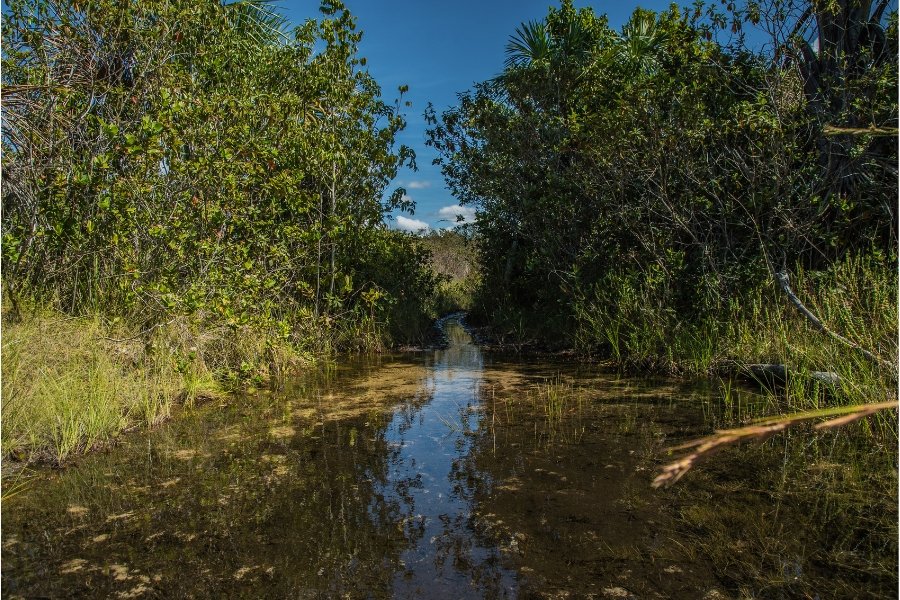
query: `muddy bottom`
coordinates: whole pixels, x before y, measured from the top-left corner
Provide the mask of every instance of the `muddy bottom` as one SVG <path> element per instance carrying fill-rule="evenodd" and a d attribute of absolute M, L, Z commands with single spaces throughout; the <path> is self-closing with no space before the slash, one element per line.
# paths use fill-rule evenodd
<path fill-rule="evenodd" d="M 700 543 L 705 525 L 685 516 L 697 504 L 752 510 L 760 503 L 759 491 L 726 483 L 719 489 L 701 477 L 696 491 L 654 490 L 649 486 L 668 446 L 710 431 L 709 410 L 714 390 L 667 381 L 625 379 L 570 365 L 514 362 L 483 355 L 457 322 L 446 323 L 449 348 L 426 353 L 362 360 L 326 375 L 293 381 L 284 392 L 241 396 L 221 406 L 204 406 L 148 434 L 127 436 L 118 447 L 85 457 L 63 471 L 39 470 L 26 483 L 24 490 L 3 500 L 2 588 L 4 597 L 466 598 L 470 597 L 723 598 L 746 594 Z M 872 574 L 864 585 L 876 594 L 891 581 Z"/>

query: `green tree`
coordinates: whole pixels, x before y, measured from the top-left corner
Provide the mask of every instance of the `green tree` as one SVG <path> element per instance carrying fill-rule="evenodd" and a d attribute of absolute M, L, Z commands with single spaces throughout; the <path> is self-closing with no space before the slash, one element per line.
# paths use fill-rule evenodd
<path fill-rule="evenodd" d="M 604 18 L 565 3 L 541 21 L 522 25 L 511 39 L 505 72 L 462 96 L 459 105 L 439 117 L 431 111 L 430 143 L 441 153 L 443 173 L 456 197 L 479 208 L 476 228 L 482 271 L 481 312 L 505 327 L 527 322 L 572 336 L 584 323 L 602 323 L 583 339 L 610 350 L 611 340 L 630 336 L 633 354 L 655 356 L 670 354 L 674 338 L 717 321 L 747 290 L 768 280 L 774 270 L 789 263 L 821 268 L 849 252 L 864 250 L 859 239 L 874 239 L 878 251 L 890 253 L 896 238 L 894 201 L 897 170 L 875 150 L 884 138 L 859 134 L 850 153 L 861 185 L 838 194 L 830 192 L 820 142 L 833 143 L 833 137 L 805 94 L 802 73 L 783 51 L 770 56 L 719 43 L 716 31 L 729 22 L 718 14 L 702 22 L 703 11 L 636 12 L 620 33 L 610 29 Z M 881 129 L 896 119 L 896 99 L 886 91 L 897 70 L 872 58 L 857 78 L 839 75 L 834 90 L 868 90 L 848 105 L 861 116 L 882 109 Z M 744 16 L 761 20 L 760 6 L 747 6 Z M 624 327 L 621 332 L 600 331 L 607 327 Z M 885 21 L 877 7 L 871 15 Z"/>
<path fill-rule="evenodd" d="M 405 124 L 397 104 L 388 104 L 358 55 L 356 21 L 340 2 L 325 2 L 322 20 L 308 20 L 288 35 L 284 19 L 266 1 L 206 2 L 143 2 L 15 0 L 4 13 L 3 80 L 3 271 L 9 298 L 32 297 L 74 313 L 95 310 L 125 316 L 145 332 L 176 314 L 192 315 L 211 326 L 260 326 L 305 346 L 311 322 L 324 347 L 347 344 L 378 345 L 399 319 L 394 309 L 402 295 L 408 309 L 421 315 L 427 308 L 429 285 L 426 257 L 382 223 L 383 214 L 402 204 L 402 189 L 381 200 L 401 164 L 414 165 L 414 153 L 394 141 Z M 381 270 L 380 260 L 394 261 L 397 278 Z"/>

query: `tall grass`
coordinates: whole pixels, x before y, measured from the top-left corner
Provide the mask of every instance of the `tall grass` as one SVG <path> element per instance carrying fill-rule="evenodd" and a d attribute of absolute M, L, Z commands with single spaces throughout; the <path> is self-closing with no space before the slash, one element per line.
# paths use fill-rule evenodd
<path fill-rule="evenodd" d="M 532 414 L 538 418 L 535 422 L 535 435 L 543 439 L 548 443 L 560 442 L 565 443 L 577 443 L 583 435 L 585 430 L 582 420 L 585 408 L 585 401 L 583 393 L 564 381 L 558 375 L 536 385 L 534 389 L 528 392 L 531 402 Z M 542 421 L 542 428 L 537 428 L 538 421 Z"/>
<path fill-rule="evenodd" d="M 151 424 L 169 415 L 170 408 L 180 390 L 178 371 L 162 369 L 160 365 L 148 362 L 142 350 L 133 344 L 108 342 L 109 332 L 97 318 L 76 319 L 44 314 L 19 323 L 4 325 L 2 345 L 2 451 L 4 456 L 38 456 L 62 460 L 73 453 L 107 442 L 119 432 L 137 423 Z"/>
<path fill-rule="evenodd" d="M 797 294 L 828 326 L 882 358 L 888 365 L 868 360 L 862 353 L 823 334 L 805 320 L 772 281 L 765 280 L 742 294 L 707 311 L 706 316 L 690 318 L 675 311 L 665 292 L 631 278 L 611 276 L 603 288 L 582 296 L 576 304 L 576 345 L 583 353 L 606 355 L 622 366 L 673 373 L 708 374 L 741 371 L 750 363 L 783 363 L 794 376 L 789 380 L 785 396 L 791 410 L 815 409 L 824 401 L 850 404 L 886 400 L 896 396 L 897 365 L 897 274 L 895 261 L 868 256 L 853 256 L 833 265 L 828 271 L 796 271 L 793 282 Z M 840 382 L 832 386 L 817 383 L 808 375 L 814 371 L 837 373 Z"/>
<path fill-rule="evenodd" d="M 813 410 L 828 405 L 850 405 L 897 400 L 898 324 L 897 275 L 895 268 L 869 257 L 850 257 L 825 272 L 798 272 L 795 278 L 795 287 L 805 304 L 831 328 L 872 352 L 884 362 L 873 361 L 857 350 L 827 336 L 810 324 L 776 291 L 776 302 L 760 291 L 751 299 L 747 310 L 731 324 L 725 339 L 727 356 L 738 366 L 749 363 L 778 363 L 787 365 L 789 377 L 782 396 L 785 410 Z M 822 383 L 809 376 L 815 371 L 833 373 L 839 376 L 835 384 Z M 885 424 L 881 416 L 875 422 Z"/>
<path fill-rule="evenodd" d="M 97 316 L 69 317 L 47 310 L 34 310 L 16 321 L 5 319 L 2 341 L 2 456 L 25 460 L 64 461 L 67 457 L 110 442 L 122 431 L 137 427 L 151 427 L 168 418 L 177 404 L 192 404 L 197 398 L 214 396 L 226 388 L 279 376 L 305 361 L 282 336 L 252 328 L 205 327 L 198 319 L 176 318 L 150 332 L 135 334 L 122 323 L 110 323 Z"/>
<path fill-rule="evenodd" d="M 395 330 L 423 328 L 415 319 L 388 318 L 374 310 L 352 309 L 353 314 L 316 315 L 304 308 L 281 319 L 229 326 L 213 315 L 155 315 L 156 326 L 146 327 L 147 315 L 128 315 L 107 319 L 109 311 L 97 306 L 91 316 L 73 317 L 52 309 L 22 303 L 3 315 L 2 362 L 2 456 L 24 459 L 63 461 L 69 456 L 109 442 L 119 433 L 135 427 L 152 426 L 169 417 L 175 404 L 192 404 L 196 399 L 252 385 L 279 384 L 285 375 L 302 369 L 320 358 L 340 351 L 383 350 Z"/>

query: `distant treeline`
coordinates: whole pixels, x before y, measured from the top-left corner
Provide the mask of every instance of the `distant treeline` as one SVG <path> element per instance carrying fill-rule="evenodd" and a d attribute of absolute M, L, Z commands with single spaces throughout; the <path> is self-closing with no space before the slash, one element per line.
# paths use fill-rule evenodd
<path fill-rule="evenodd" d="M 97 313 L 129 322 L 137 333 L 149 331 L 177 315 L 190 315 L 202 325 L 262 328 L 278 338 L 307 349 L 371 347 L 414 334 L 426 315 L 436 281 L 413 237 L 387 229 L 382 216 L 406 203 L 402 189 L 388 196 L 385 190 L 401 166 L 414 164 L 414 152 L 395 141 L 404 124 L 398 102 L 386 103 L 356 50 L 360 36 L 354 20 L 339 1 L 324 1 L 321 20 L 309 20 L 290 32 L 284 19 L 263 0 L 208 1 L 11 0 L 3 8 L 2 261 L 5 307 L 11 313 L 36 304 L 71 314 Z"/>
<path fill-rule="evenodd" d="M 440 115 L 431 111 L 430 144 L 440 152 L 443 173 L 459 201 L 478 209 L 473 232 L 480 248 L 481 287 L 474 310 L 502 330 L 574 343 L 585 352 L 647 362 L 678 362 L 679 347 L 731 335 L 727 323 L 777 301 L 774 274 L 780 270 L 831 273 L 841 265 L 855 264 L 852 277 L 896 277 L 898 170 L 897 142 L 898 14 L 885 2 L 811 2 L 798 0 L 730 5 L 726 13 L 700 3 L 659 13 L 638 9 L 619 32 L 589 8 L 577 9 L 567 0 L 540 21 L 525 23 L 510 37 L 504 71 L 461 96 L 459 105 Z"/>

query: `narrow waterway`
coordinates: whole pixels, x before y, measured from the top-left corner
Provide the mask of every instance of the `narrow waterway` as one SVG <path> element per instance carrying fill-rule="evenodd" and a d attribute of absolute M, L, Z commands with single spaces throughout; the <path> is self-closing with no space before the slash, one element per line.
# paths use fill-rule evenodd
<path fill-rule="evenodd" d="M 455 318 L 443 323 L 450 344 L 444 350 L 359 360 L 335 370 L 297 380 L 278 393 L 249 394 L 186 412 L 170 423 L 146 434 L 126 436 L 117 447 L 84 457 L 62 471 L 36 470 L 21 491 L 3 499 L 2 585 L 4 597 L 490 598 L 521 597 L 729 597 L 729 586 L 714 545 L 729 541 L 703 538 L 721 515 L 758 512 L 767 520 L 769 492 L 736 486 L 745 471 L 731 464 L 696 478 L 693 488 L 653 491 L 649 484 L 667 446 L 710 430 L 716 395 L 709 386 L 623 378 L 576 365 L 514 361 L 484 355 Z M 808 560 L 782 548 L 773 559 L 778 577 L 807 578 Z M 765 449 L 753 456 L 755 470 L 778 464 L 784 456 Z M 732 523 L 734 539 L 756 535 L 785 536 L 792 532 L 743 531 Z M 872 576 L 868 588 L 875 591 L 891 582 Z"/>

